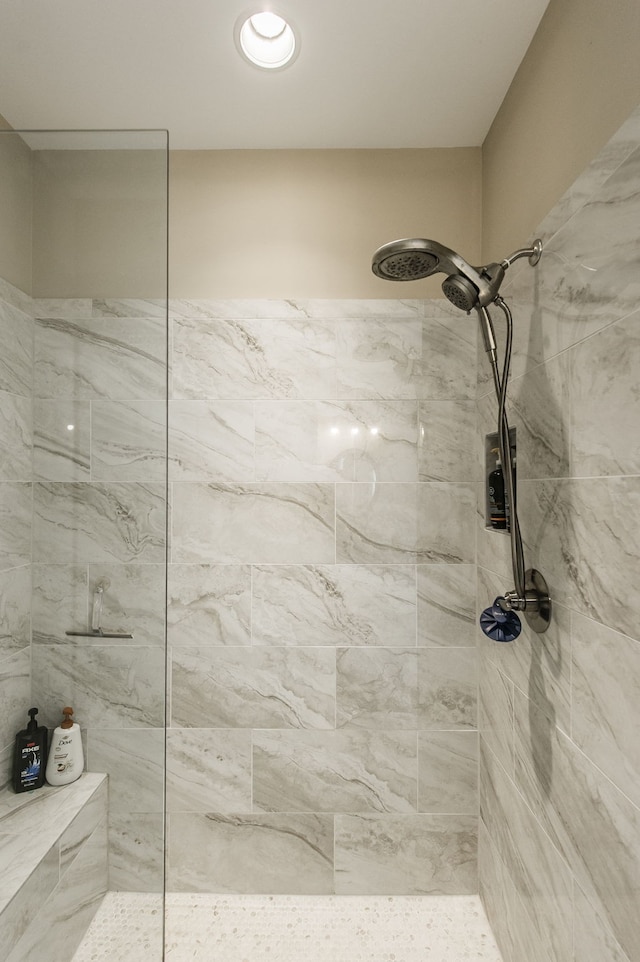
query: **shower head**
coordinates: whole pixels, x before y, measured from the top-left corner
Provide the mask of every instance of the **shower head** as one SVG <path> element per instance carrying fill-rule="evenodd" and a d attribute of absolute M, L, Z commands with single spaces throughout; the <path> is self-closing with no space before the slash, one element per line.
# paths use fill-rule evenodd
<path fill-rule="evenodd" d="M 372 262 L 372 272 L 384 280 L 403 281 L 418 280 L 440 272 L 448 275 L 442 286 L 443 292 L 453 305 L 468 313 L 474 308 L 482 309 L 495 300 L 507 268 L 519 257 L 528 256 L 532 265 L 538 262 L 541 252 L 541 244 L 537 240 L 532 248 L 518 251 L 500 263 L 493 263 L 483 267 L 473 267 L 454 251 L 433 240 L 415 238 L 396 240 L 384 245 L 375 252 Z"/>

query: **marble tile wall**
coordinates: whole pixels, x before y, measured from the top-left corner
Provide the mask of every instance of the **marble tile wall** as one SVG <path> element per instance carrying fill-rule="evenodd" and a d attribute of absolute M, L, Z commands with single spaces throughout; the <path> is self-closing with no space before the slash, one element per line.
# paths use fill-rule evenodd
<path fill-rule="evenodd" d="M 194 301 L 171 302 L 172 384 L 169 419 L 169 477 L 172 501 L 168 617 L 170 713 L 167 747 L 168 889 L 175 891 L 242 893 L 462 894 L 476 891 L 478 734 L 475 611 L 475 459 L 476 327 L 443 301 Z M 100 449 L 101 472 L 123 459 L 103 430 Z M 145 411 L 143 460 L 155 463 L 157 446 Z"/>
<path fill-rule="evenodd" d="M 46 725 L 55 727 L 62 706 L 70 703 L 83 730 L 87 769 L 110 775 L 109 838 L 109 887 L 143 892 L 162 890 L 165 687 L 166 532 L 167 517 L 166 454 L 167 337 L 165 312 L 159 302 L 80 300 L 34 300 L 35 329 L 34 346 L 32 692 Z M 70 637 L 65 632 L 88 630 L 96 588 L 103 587 L 102 629 L 130 633 L 132 638 Z"/>
<path fill-rule="evenodd" d="M 30 297 L 0 278 L 0 341 L 2 345 L 0 360 L 0 705 L 0 790 L 6 786 L 10 778 L 15 733 L 24 728 L 28 719 L 27 710 L 31 703 L 30 654 L 31 626 L 30 596 L 31 592 L 32 493 L 33 323 Z"/>
<path fill-rule="evenodd" d="M 640 405 L 640 324 L 638 267 L 640 253 L 640 114 L 635 115 L 541 226 L 546 251 L 537 270 L 518 263 L 504 290 L 515 314 L 516 341 L 511 396 L 512 421 L 518 432 L 519 505 L 528 562 L 545 573 L 553 595 L 554 621 L 545 636 L 527 629 L 513 645 L 496 645 L 479 635 L 481 771 L 480 890 L 506 961 L 533 959 L 542 962 L 638 962 L 640 955 L 637 922 L 640 905 L 640 758 L 637 735 L 640 718 Z M 504 540 L 488 533 L 478 524 L 478 603 L 480 610 L 511 582 Z M 492 405 L 485 366 L 480 362 L 480 434 L 491 429 Z"/>

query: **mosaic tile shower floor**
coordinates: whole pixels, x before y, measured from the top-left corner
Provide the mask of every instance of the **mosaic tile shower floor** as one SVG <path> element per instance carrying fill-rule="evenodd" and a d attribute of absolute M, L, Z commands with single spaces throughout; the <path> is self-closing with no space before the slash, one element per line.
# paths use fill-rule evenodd
<path fill-rule="evenodd" d="M 166 962 L 503 962 L 478 896 L 417 897 L 295 896 L 236 896 L 188 894 L 175 894 L 167 896 Z M 161 901 L 159 896 L 128 893 L 108 893 L 72 962 L 159 962 L 161 955 Z"/>

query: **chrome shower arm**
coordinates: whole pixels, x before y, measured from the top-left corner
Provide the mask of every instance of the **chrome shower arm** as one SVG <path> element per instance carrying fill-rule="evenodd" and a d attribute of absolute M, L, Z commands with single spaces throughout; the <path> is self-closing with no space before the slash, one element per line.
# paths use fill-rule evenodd
<path fill-rule="evenodd" d="M 536 239 L 531 247 L 519 249 L 500 262 L 502 267 L 506 270 L 516 261 L 524 257 L 527 257 L 531 266 L 536 266 L 541 258 L 542 252 L 542 243 L 540 239 Z"/>

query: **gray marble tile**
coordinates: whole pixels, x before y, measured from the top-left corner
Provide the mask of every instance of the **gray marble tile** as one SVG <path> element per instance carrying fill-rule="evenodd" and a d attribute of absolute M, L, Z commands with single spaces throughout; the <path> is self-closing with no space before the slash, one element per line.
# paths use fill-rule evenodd
<path fill-rule="evenodd" d="M 76 639 L 66 636 L 66 630 L 85 630 L 90 623 L 90 603 L 87 565 L 33 564 L 32 569 L 33 590 L 32 597 L 32 639 L 34 644 L 90 643 L 91 639 Z"/>
<path fill-rule="evenodd" d="M 69 704 L 75 708 L 75 717 L 82 728 L 111 729 L 162 727 L 164 723 L 164 652 L 160 647 L 94 646 L 86 648 L 52 644 L 34 646 L 32 653 L 32 684 L 35 703 L 41 706 L 42 723 L 53 729 L 59 722 L 61 706 Z"/>
<path fill-rule="evenodd" d="M 26 839 L 15 836 L 0 836 L 3 856 L 3 878 L 0 884 L 0 937 L 4 951 L 10 953 L 27 931 L 30 924 L 36 920 L 43 904 L 58 884 L 59 876 L 59 854 L 57 846 L 42 845 L 38 846 L 38 840 L 32 837 L 31 842 L 34 849 L 34 856 L 38 858 L 36 871 L 25 873 L 24 848 Z M 19 878 L 20 889 L 14 896 L 15 886 L 15 871 L 20 873 Z M 10 866 L 14 871 L 8 871 Z"/>
<path fill-rule="evenodd" d="M 106 847 L 106 823 L 108 811 L 109 793 L 109 780 L 103 777 L 92 793 L 86 790 L 87 799 L 79 809 L 78 813 L 70 824 L 61 835 L 59 844 L 60 858 L 60 872 L 61 878 L 67 872 L 92 836 L 100 826 L 104 837 L 104 842 Z M 104 856 L 104 871 L 106 876 L 107 866 L 107 855 L 105 847 Z"/>
<path fill-rule="evenodd" d="M 91 476 L 94 481 L 164 481 L 166 477 L 167 431 L 167 414 L 165 401 L 139 400 L 116 401 L 94 400 L 91 404 Z"/>
<path fill-rule="evenodd" d="M 335 702 L 335 654 L 332 649 L 314 648 L 248 648 L 211 647 L 207 648 L 174 648 L 172 654 L 172 697 L 171 724 L 176 727 L 249 728 L 332 728 L 334 724 Z"/>
<path fill-rule="evenodd" d="M 471 731 L 445 731 L 441 732 L 420 732 L 418 738 L 418 808 L 420 812 L 478 815 L 478 733 Z"/>
<path fill-rule="evenodd" d="M 164 770 L 164 729 L 98 730 L 89 728 L 87 732 L 87 768 L 92 771 L 106 772 L 109 776 L 109 810 L 111 814 L 157 813 L 163 812 Z"/>
<path fill-rule="evenodd" d="M 35 318 L 47 318 L 70 319 L 76 318 L 85 319 L 91 317 L 92 311 L 92 300 L 88 298 L 34 298 L 32 302 L 32 312 Z"/>
<path fill-rule="evenodd" d="M 90 402 L 85 400 L 63 399 L 34 400 L 34 440 L 33 463 L 34 479 L 45 481 L 88 481 L 91 475 L 91 433 Z"/>
<path fill-rule="evenodd" d="M 516 692 L 515 731 L 516 759 L 516 782 L 542 827 L 570 867 L 578 884 L 607 924 L 625 952 L 633 959 L 638 958 L 637 913 L 640 871 L 640 811 L 591 762 L 581 751 L 520 693 Z"/>
<path fill-rule="evenodd" d="M 251 732 L 243 730 L 187 729 L 168 729 L 167 734 L 167 811 L 171 813 L 180 812 L 251 812 Z"/>
<path fill-rule="evenodd" d="M 471 647 L 475 645 L 476 627 L 475 611 L 476 583 L 475 565 L 463 564 L 458 565 L 435 564 L 431 565 L 419 565 L 417 569 L 417 617 L 418 645 L 429 647 Z"/>
<path fill-rule="evenodd" d="M 571 409 L 569 360 L 564 353 L 536 367 L 511 382 L 509 396 L 510 410 L 509 417 L 510 425 L 516 429 L 517 452 L 517 478 L 543 478 L 566 477 L 569 473 L 571 442 Z"/>
<path fill-rule="evenodd" d="M 254 404 L 248 401 L 171 400 L 169 404 L 169 479 L 176 481 L 244 481 L 249 482 L 261 477 L 255 473 L 254 445 L 255 437 Z"/>
<path fill-rule="evenodd" d="M 415 733 L 401 732 L 330 731 L 326 732 L 294 731 L 254 731 L 253 788 L 254 809 L 261 811 L 352 812 L 356 811 L 411 812 L 416 810 L 417 792 L 416 778 L 417 758 Z"/>
<path fill-rule="evenodd" d="M 636 589 L 640 579 L 640 555 L 638 551 L 638 527 L 636 519 L 640 517 L 640 478 L 619 477 L 536 482 L 523 482 L 520 486 L 521 523 L 528 563 L 543 572 L 555 596 L 560 597 L 566 605 L 631 636 L 637 635 L 640 615 L 640 595 Z"/>
<path fill-rule="evenodd" d="M 536 943 L 553 962 L 568 962 L 571 958 L 572 938 L 571 923 L 573 880 L 568 867 L 492 753 L 481 745 L 480 780 L 480 812 L 496 851 L 513 881 L 516 893 L 522 902 L 528 906 L 531 920 L 535 923 Z"/>
<path fill-rule="evenodd" d="M 333 818 L 327 815 L 301 814 L 244 816 L 216 814 L 172 814 L 169 818 L 168 890 L 173 892 L 266 893 L 330 894 L 333 890 Z"/>
<path fill-rule="evenodd" d="M 161 399 L 166 397 L 166 334 L 163 320 L 145 319 L 130 320 L 110 319 L 80 320 L 39 319 L 36 323 L 35 352 L 35 396 L 41 398 L 58 398 Z"/>
<path fill-rule="evenodd" d="M 640 698 L 640 643 L 575 613 L 572 628 L 572 737 L 577 746 L 640 808 L 640 749 L 636 728 L 632 720 L 636 717 Z"/>
<path fill-rule="evenodd" d="M 191 317 L 173 319 L 173 397 L 194 399 L 325 398 L 335 397 L 335 322 L 318 319 L 290 318 L 244 319 L 212 319 Z"/>
<path fill-rule="evenodd" d="M 93 299 L 91 303 L 93 317 L 121 318 L 129 319 L 148 318 L 154 318 L 165 321 L 169 302 L 163 298 L 152 299 L 148 298 L 103 298 L 101 299 Z"/>
<path fill-rule="evenodd" d="M 162 892 L 164 871 L 164 817 L 160 814 L 114 814 L 109 816 L 108 834 L 109 840 L 109 890 L 136 892 Z"/>
<path fill-rule="evenodd" d="M 365 645 L 410 646 L 415 644 L 416 595 L 415 568 L 404 565 L 340 565 L 322 566 L 261 565 L 252 567 L 252 627 L 254 644 L 296 645 Z"/>
<path fill-rule="evenodd" d="M 0 481 L 0 571 L 28 564 L 31 560 L 31 548 L 32 526 L 31 514 L 32 496 L 32 484 L 24 482 Z"/>
<path fill-rule="evenodd" d="M 164 484 L 158 483 L 111 482 L 93 483 L 37 482 L 34 488 L 34 559 L 40 562 L 91 562 L 100 563 L 117 561 L 164 562 L 166 500 Z"/>
<path fill-rule="evenodd" d="M 165 566 L 161 564 L 93 564 L 88 566 L 89 579 L 88 590 L 89 615 L 97 587 L 103 586 L 103 603 L 101 623 L 105 631 L 113 628 L 133 634 L 133 639 L 110 639 L 111 644 L 131 644 L 163 647 L 165 632 Z M 83 639 L 78 642 L 85 645 L 92 639 Z"/>
<path fill-rule="evenodd" d="M 169 314 L 172 319 L 256 320 L 261 319 L 294 319 L 303 320 L 307 317 L 324 317 L 324 308 L 314 312 L 307 309 L 300 302 L 290 299 L 246 298 L 181 298 L 172 298 L 169 302 Z M 321 301 L 322 306 L 326 303 Z"/>
<path fill-rule="evenodd" d="M 28 565 L 0 573 L 0 660 L 9 654 L 29 646 L 31 638 L 31 569 Z"/>
<path fill-rule="evenodd" d="M 418 726 L 418 653 L 417 649 L 356 647 L 338 649 L 336 665 L 336 728 L 362 728 L 376 731 L 415 730 Z"/>
<path fill-rule="evenodd" d="M 484 658 L 492 661 L 506 677 L 525 693 L 559 727 L 566 732 L 570 732 L 571 716 L 571 612 L 556 601 L 554 593 L 552 620 L 546 632 L 540 635 L 531 630 L 522 618 L 522 632 L 515 643 L 509 644 L 495 643 L 478 631 L 479 644 Z M 483 569 L 479 570 L 479 583 L 482 587 L 479 608 L 488 607 L 496 596 L 502 593 L 507 582 L 502 582 Z M 489 714 L 494 714 L 488 705 Z"/>
<path fill-rule="evenodd" d="M 573 920 L 574 938 L 574 958 L 580 962 L 601 962 L 605 959 L 609 962 L 630 962 L 631 957 L 624 953 L 606 921 L 588 900 L 576 884 L 574 894 L 574 916 Z"/>
<path fill-rule="evenodd" d="M 30 481 L 32 477 L 32 403 L 30 399 L 0 391 L 0 479 L 4 481 Z"/>
<path fill-rule="evenodd" d="M 470 563 L 474 560 L 475 538 L 473 531 L 474 501 L 475 496 L 471 484 L 431 483 L 410 484 L 388 483 L 344 483 L 336 486 L 336 549 L 338 562 L 379 563 Z"/>
<path fill-rule="evenodd" d="M 0 791 L 4 792 L 9 790 L 12 770 L 14 745 L 10 744 L 0 750 Z"/>
<path fill-rule="evenodd" d="M 496 664 L 486 657 L 481 657 L 479 663 L 479 682 L 478 727 L 484 743 L 494 754 L 508 774 L 513 778 L 514 766 L 513 704 L 514 698 L 513 682 L 501 672 Z"/>
<path fill-rule="evenodd" d="M 475 394 L 475 326 L 459 320 L 433 302 L 428 302 L 429 316 L 422 319 L 371 317 L 364 319 L 346 319 L 337 324 L 337 350 L 338 396 L 345 398 L 473 398 Z"/>
<path fill-rule="evenodd" d="M 70 962 L 88 927 L 107 889 L 107 852 L 106 819 L 84 845 L 68 871 L 50 897 L 39 909 L 37 917 L 6 961 L 9 962 L 39 962 L 43 959 L 54 959 L 58 962 Z"/>
<path fill-rule="evenodd" d="M 477 713 L 477 659 L 475 649 L 448 649 L 424 648 L 418 650 L 418 698 L 419 704 L 418 719 L 420 728 L 442 730 L 475 728 Z"/>
<path fill-rule="evenodd" d="M 637 386 L 637 371 L 640 364 L 640 312 L 636 312 L 577 345 L 568 353 L 571 379 L 571 454 L 572 472 L 573 476 L 636 475 L 640 472 L 640 397 Z"/>
<path fill-rule="evenodd" d="M 515 903 L 515 890 L 511 879 L 491 840 L 484 823 L 480 819 L 478 835 L 478 860 L 479 894 L 493 932 L 505 962 L 514 962 L 518 957 L 514 952 L 516 938 L 517 920 L 517 911 Z"/>
<path fill-rule="evenodd" d="M 38 705 L 38 701 L 32 702 L 30 679 L 30 650 L 28 646 L 11 652 L 0 659 L 0 703 L 3 707 L 2 714 L 0 718 L 0 747 L 13 745 L 16 733 L 25 728 L 29 719 L 27 712 L 31 704 Z M 39 715 L 38 721 L 41 726 L 44 722 Z"/>
<path fill-rule="evenodd" d="M 463 481 L 476 480 L 478 476 L 474 452 L 474 446 L 476 434 L 476 402 L 469 400 L 422 400 L 419 406 L 420 425 L 419 430 L 419 481 Z"/>
<path fill-rule="evenodd" d="M 334 487 L 327 484 L 291 484 L 265 483 L 238 485 L 189 483 L 177 483 L 173 484 L 172 529 L 172 562 L 266 563 L 330 563 L 335 560 L 334 531 Z"/>
<path fill-rule="evenodd" d="M 28 315 L 33 315 L 33 310 L 34 300 L 27 294 L 19 288 L 11 284 L 3 278 L 0 278 L 0 300 L 7 302 L 7 304 L 15 307 L 19 310 Z"/>
<path fill-rule="evenodd" d="M 416 814 L 391 816 L 359 815 L 337 815 L 336 820 L 336 893 L 343 895 L 463 895 L 477 892 L 477 818 L 463 815 L 444 815 Z"/>
<path fill-rule="evenodd" d="M 0 391 L 27 397 L 32 397 L 33 347 L 33 318 L 23 311 L 0 299 L 0 336 L 3 346 L 2 357 L 0 361 Z"/>
<path fill-rule="evenodd" d="M 256 402 L 256 477 L 261 480 L 300 481 L 418 481 L 418 439 L 417 406 L 415 401 L 354 401 L 348 402 L 292 401 Z"/>
<path fill-rule="evenodd" d="M 170 564 L 168 570 L 168 594 L 167 631 L 168 643 L 173 646 L 186 646 L 203 647 L 207 645 L 242 645 L 251 643 L 251 568 L 244 565 Z"/>

